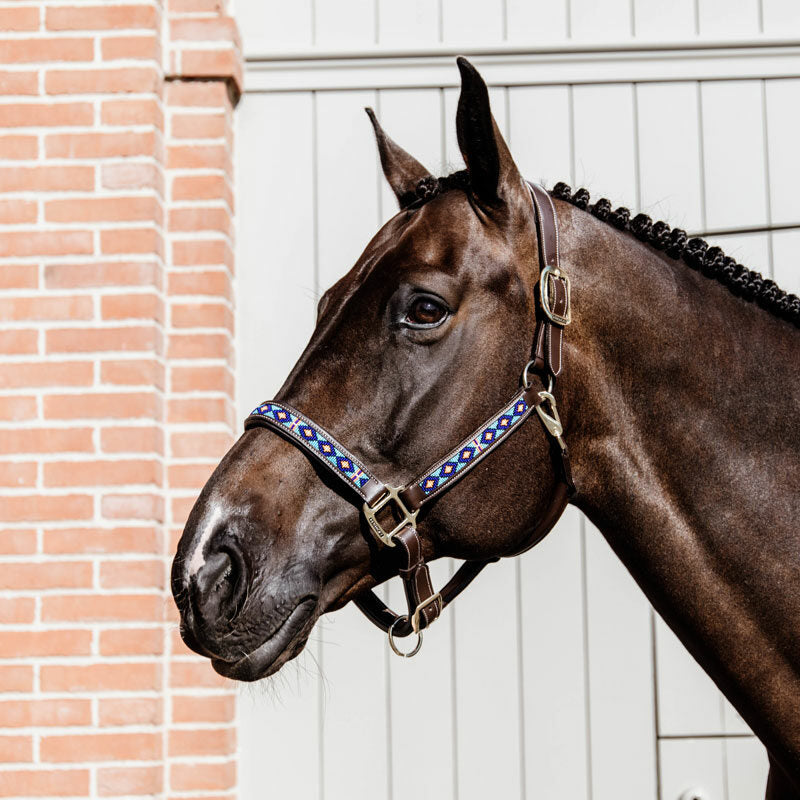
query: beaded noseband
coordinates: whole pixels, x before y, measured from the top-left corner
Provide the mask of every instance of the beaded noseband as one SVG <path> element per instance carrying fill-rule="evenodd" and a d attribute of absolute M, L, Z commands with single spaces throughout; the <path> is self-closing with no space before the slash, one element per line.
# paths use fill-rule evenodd
<path fill-rule="evenodd" d="M 541 272 L 537 298 L 538 308 L 533 359 L 523 368 L 522 386 L 501 409 L 422 475 L 401 488 L 385 484 L 331 435 L 299 411 L 281 402 L 266 402 L 258 406 L 245 421 L 245 430 L 268 426 L 313 457 L 361 498 L 364 517 L 378 544 L 396 549 L 401 561 L 398 572 L 404 584 L 408 610 L 404 615 L 395 614 L 370 590 L 355 598 L 356 605 L 373 623 L 388 633 L 390 646 L 394 652 L 407 658 L 416 654 L 422 645 L 423 631 L 437 619 L 446 605 L 465 589 L 486 565 L 500 557 L 465 562 L 440 592 L 434 592 L 415 522 L 420 509 L 448 490 L 516 430 L 535 410 L 551 439 L 558 480 L 549 507 L 521 549 L 504 555 L 518 555 L 540 541 L 558 521 L 574 489 L 567 449 L 553 391 L 555 380 L 563 371 L 562 333 L 571 320 L 570 284 L 567 276 L 559 269 L 558 234 L 556 211 L 546 190 L 529 183 L 538 231 Z M 419 637 L 413 650 L 402 653 L 394 639 L 413 633 Z M 532 371 L 548 379 L 547 389 L 537 390 L 529 378 Z"/>

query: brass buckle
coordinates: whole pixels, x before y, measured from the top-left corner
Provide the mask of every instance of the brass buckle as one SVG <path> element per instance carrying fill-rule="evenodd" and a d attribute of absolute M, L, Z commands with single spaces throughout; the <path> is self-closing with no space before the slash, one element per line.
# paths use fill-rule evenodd
<path fill-rule="evenodd" d="M 375 538 L 381 543 L 391 547 L 396 546 L 392 538 L 408 525 L 415 526 L 418 511 L 409 511 L 398 494 L 405 487 L 396 487 L 386 486 L 387 492 L 378 499 L 372 507 L 365 502 L 362 509 L 367 522 Z M 390 502 L 394 502 L 402 517 L 401 521 L 389 531 L 385 530 L 377 518 L 377 514 Z"/>
<path fill-rule="evenodd" d="M 571 285 L 569 277 L 558 269 L 547 265 L 541 272 L 540 281 L 540 294 L 543 311 L 550 321 L 562 327 L 570 324 L 571 320 Z M 566 294 L 566 308 L 563 316 L 553 311 L 550 299 L 550 278 L 556 279 L 560 279 L 564 281 Z"/>
<path fill-rule="evenodd" d="M 537 394 L 543 402 L 535 406 L 536 411 L 549 434 L 555 438 L 562 450 L 566 450 L 566 445 L 562 437 L 563 431 L 563 426 L 561 422 L 554 396 L 548 391 L 541 391 Z M 550 407 L 550 413 L 544 410 L 544 403 L 549 403 Z"/>
<path fill-rule="evenodd" d="M 411 622 L 414 633 L 421 636 L 420 624 L 421 612 L 429 606 L 438 601 L 442 601 L 441 592 L 436 593 L 418 605 L 413 614 Z"/>

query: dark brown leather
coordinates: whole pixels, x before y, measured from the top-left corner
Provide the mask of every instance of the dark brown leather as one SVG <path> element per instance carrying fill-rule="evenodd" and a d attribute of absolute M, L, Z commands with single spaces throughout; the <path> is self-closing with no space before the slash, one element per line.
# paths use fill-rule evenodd
<path fill-rule="evenodd" d="M 408 510 L 412 512 L 418 510 L 426 499 L 425 495 L 417 482 L 414 482 L 398 493 L 400 498 Z"/>
<path fill-rule="evenodd" d="M 369 505 L 373 505 L 386 491 L 386 486 L 378 480 L 374 478 L 371 478 L 361 489 L 366 501 Z"/>

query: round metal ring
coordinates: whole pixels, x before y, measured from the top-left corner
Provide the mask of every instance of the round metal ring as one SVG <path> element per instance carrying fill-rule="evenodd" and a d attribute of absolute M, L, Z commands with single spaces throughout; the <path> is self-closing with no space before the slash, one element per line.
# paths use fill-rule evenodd
<path fill-rule="evenodd" d="M 524 390 L 529 390 L 532 384 L 528 374 L 530 369 L 535 366 L 535 361 L 531 360 L 525 366 L 522 375 L 522 382 Z M 548 383 L 548 393 L 552 393 L 554 382 L 552 375 L 550 375 Z"/>
<path fill-rule="evenodd" d="M 407 621 L 407 617 L 401 616 L 394 621 L 388 630 L 388 637 L 390 646 L 393 652 L 397 655 L 404 658 L 410 658 L 417 654 L 420 650 L 423 642 L 423 632 L 419 631 L 417 634 L 417 642 L 414 648 L 408 652 L 404 652 L 399 649 L 395 643 L 393 633 L 394 627 L 401 621 Z"/>

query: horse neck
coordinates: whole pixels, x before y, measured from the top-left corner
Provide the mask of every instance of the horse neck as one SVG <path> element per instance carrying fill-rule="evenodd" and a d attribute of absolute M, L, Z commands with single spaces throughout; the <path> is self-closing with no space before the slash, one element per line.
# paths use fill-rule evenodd
<path fill-rule="evenodd" d="M 795 635 L 800 618 L 800 550 L 797 546 L 797 518 L 800 511 L 800 377 L 796 366 L 800 331 L 730 293 L 727 288 L 575 209 L 560 203 L 564 265 L 573 278 L 573 324 L 568 330 L 565 374 L 558 391 L 574 461 L 578 505 L 598 527 L 661 614 L 777 756 L 800 760 L 800 652 Z"/>

